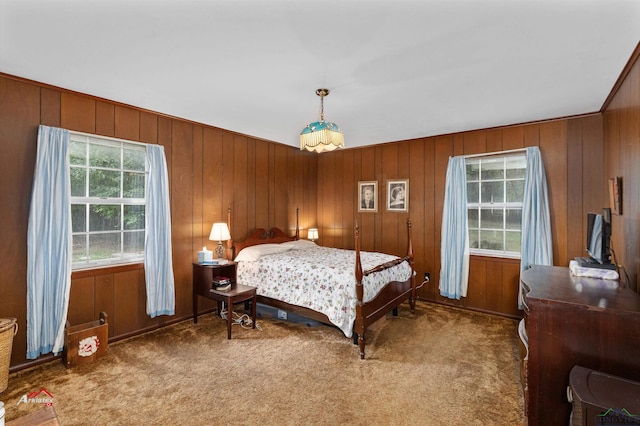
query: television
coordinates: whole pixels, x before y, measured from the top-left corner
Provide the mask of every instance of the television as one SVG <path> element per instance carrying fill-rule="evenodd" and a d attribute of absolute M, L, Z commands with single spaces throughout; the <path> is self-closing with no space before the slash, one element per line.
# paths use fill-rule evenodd
<path fill-rule="evenodd" d="M 607 265 L 611 264 L 610 240 L 611 238 L 611 208 L 604 208 L 602 214 L 590 213 L 587 214 L 587 233 L 586 250 L 592 260 L 601 265 Z"/>

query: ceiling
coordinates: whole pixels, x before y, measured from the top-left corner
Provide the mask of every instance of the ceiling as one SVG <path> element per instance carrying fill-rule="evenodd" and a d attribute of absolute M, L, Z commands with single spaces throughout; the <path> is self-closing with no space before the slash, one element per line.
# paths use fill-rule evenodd
<path fill-rule="evenodd" d="M 332 90 L 324 102 L 325 120 L 336 122 L 344 133 L 346 148 L 594 112 L 599 111 L 640 39 L 640 0 L 433 0 L 413 1 L 337 0 L 0 0 L 0 72 L 14 75 L 272 141 L 298 146 L 300 130 L 308 123 L 320 119 L 320 99 L 314 91 L 321 86 Z"/>

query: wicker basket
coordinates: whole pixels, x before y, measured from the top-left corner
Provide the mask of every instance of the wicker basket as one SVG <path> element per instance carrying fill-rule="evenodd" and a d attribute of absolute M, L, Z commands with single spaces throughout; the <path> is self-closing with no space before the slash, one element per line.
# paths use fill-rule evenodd
<path fill-rule="evenodd" d="M 10 363 L 11 359 L 13 339 L 18 329 L 16 318 L 0 318 L 0 393 L 4 392 L 8 386 L 8 380 Z"/>

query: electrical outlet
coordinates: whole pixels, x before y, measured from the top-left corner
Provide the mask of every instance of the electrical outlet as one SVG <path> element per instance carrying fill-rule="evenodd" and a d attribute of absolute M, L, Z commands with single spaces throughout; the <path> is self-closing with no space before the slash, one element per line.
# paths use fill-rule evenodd
<path fill-rule="evenodd" d="M 430 274 L 429 272 L 425 272 L 424 275 L 424 281 L 428 281 L 426 282 L 430 281 Z"/>
<path fill-rule="evenodd" d="M 287 312 L 282 310 L 278 310 L 278 319 L 286 320 L 287 318 Z"/>

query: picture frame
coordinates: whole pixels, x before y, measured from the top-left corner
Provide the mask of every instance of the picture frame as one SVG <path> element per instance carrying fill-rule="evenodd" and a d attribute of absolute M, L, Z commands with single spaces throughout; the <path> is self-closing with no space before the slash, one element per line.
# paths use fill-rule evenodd
<path fill-rule="evenodd" d="M 378 181 L 358 181 L 358 212 L 378 212 Z"/>
<path fill-rule="evenodd" d="M 609 194 L 611 213 L 618 215 L 622 215 L 622 178 L 620 177 L 609 178 Z"/>
<path fill-rule="evenodd" d="M 394 212 L 408 212 L 409 206 L 409 180 L 387 180 L 387 210 Z"/>

